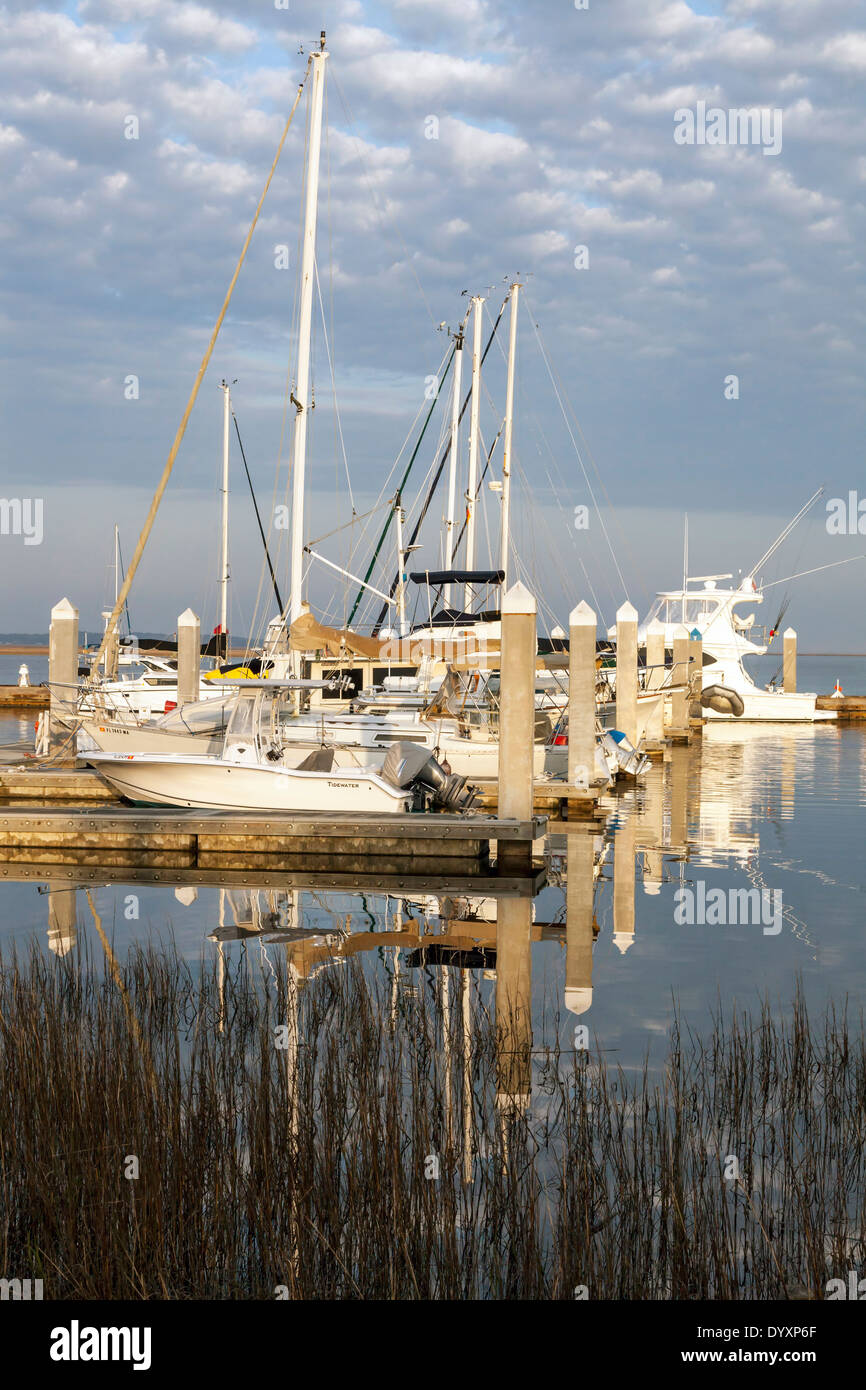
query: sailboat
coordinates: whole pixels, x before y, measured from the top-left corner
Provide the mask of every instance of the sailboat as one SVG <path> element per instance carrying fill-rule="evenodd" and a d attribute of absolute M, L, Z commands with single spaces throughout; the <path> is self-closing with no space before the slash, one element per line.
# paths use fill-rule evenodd
<path fill-rule="evenodd" d="M 240 682 L 219 751 L 202 752 L 107 751 L 86 754 L 87 760 L 126 797 L 137 802 L 231 810 L 398 813 L 431 803 L 466 810 L 475 798 L 465 779 L 442 768 L 426 747 L 398 740 L 377 749 L 378 767 L 339 768 L 326 738 L 307 752 L 303 739 L 293 743 L 280 736 L 280 724 L 292 725 L 292 704 L 305 684 L 301 678 L 299 653 L 289 650 L 290 674 Z M 293 452 L 293 489 L 290 624 L 303 612 L 302 594 L 307 423 L 310 407 L 310 358 L 318 192 L 325 72 L 328 57 L 323 33 L 319 50 L 310 55 L 311 86 L 301 281 Z M 223 627 L 226 611 L 227 555 L 224 526 L 222 547 Z M 307 746 L 316 735 L 307 727 Z M 224 384 L 227 415 L 229 388 Z"/>

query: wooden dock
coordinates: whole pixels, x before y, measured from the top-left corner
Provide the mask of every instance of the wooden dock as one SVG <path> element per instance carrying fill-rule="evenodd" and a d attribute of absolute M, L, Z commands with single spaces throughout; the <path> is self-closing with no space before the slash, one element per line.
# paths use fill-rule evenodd
<path fill-rule="evenodd" d="M 23 800 L 89 802 L 94 801 L 120 803 L 119 794 L 92 768 L 78 768 L 73 765 L 50 767 L 39 766 L 35 763 L 0 767 L 0 805 L 9 800 Z"/>
<path fill-rule="evenodd" d="M 866 719 L 866 696 L 844 696 L 840 697 L 826 696 L 818 696 L 816 702 L 816 708 L 820 710 L 831 710 L 836 713 L 838 720 L 861 720 Z"/>
<path fill-rule="evenodd" d="M 32 686 L 0 685 L 0 708 L 35 709 L 41 710 L 48 708 L 50 700 L 48 687 L 40 685 Z"/>
<path fill-rule="evenodd" d="M 315 873 L 402 875 L 411 868 L 413 874 L 457 879 L 489 872 L 490 844 L 496 842 L 504 859 L 506 850 L 524 849 L 527 865 L 512 877 L 532 875 L 531 847 L 547 831 L 546 817 L 520 821 L 483 815 L 411 814 L 388 816 L 262 815 L 116 806 L 110 808 L 4 807 L 0 811 L 0 873 L 7 877 L 12 866 L 57 864 L 75 867 L 163 870 L 197 869 L 239 873 L 258 871 L 302 873 L 306 881 Z"/>
<path fill-rule="evenodd" d="M 71 765 L 54 767 L 41 766 L 35 763 L 0 768 L 0 806 L 9 801 L 26 800 L 122 804 L 119 794 L 95 769 Z M 563 819 L 591 817 L 602 814 L 597 810 L 600 792 L 572 786 L 554 779 L 536 780 L 533 797 L 535 813 L 558 816 Z M 494 779 L 477 781 L 478 807 L 486 813 L 496 814 L 498 802 L 498 784 Z"/>

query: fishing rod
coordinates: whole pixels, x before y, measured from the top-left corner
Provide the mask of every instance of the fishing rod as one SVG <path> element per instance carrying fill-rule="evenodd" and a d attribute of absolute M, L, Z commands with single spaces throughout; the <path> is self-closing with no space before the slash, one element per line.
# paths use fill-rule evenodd
<path fill-rule="evenodd" d="M 787 538 L 798 523 L 819 497 L 823 495 L 825 488 L 823 484 L 808 500 L 760 559 L 749 571 L 749 575 L 755 575 L 770 558 Z"/>

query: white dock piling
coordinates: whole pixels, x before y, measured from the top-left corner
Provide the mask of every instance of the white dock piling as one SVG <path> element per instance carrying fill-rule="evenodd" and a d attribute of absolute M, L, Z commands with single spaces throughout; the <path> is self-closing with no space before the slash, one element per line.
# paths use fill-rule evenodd
<path fill-rule="evenodd" d="M 795 629 L 788 627 L 783 634 L 783 688 L 786 693 L 796 693 L 797 687 L 797 634 Z"/>
<path fill-rule="evenodd" d="M 635 746 L 638 740 L 637 695 L 637 632 L 638 618 L 637 611 L 631 603 L 625 602 L 616 613 L 617 642 L 616 665 L 616 726 Z"/>
<path fill-rule="evenodd" d="M 50 698 L 49 725 L 51 752 L 57 752 L 70 738 L 70 732 L 77 710 L 79 628 L 79 613 L 65 597 L 52 609 L 49 636 L 49 676 Z M 74 749 L 70 749 L 70 757 L 74 757 Z"/>
<path fill-rule="evenodd" d="M 671 723 L 670 732 L 674 735 L 682 736 L 688 732 L 689 724 L 689 692 L 691 644 L 687 628 L 681 626 L 675 631 L 673 645 L 673 667 L 672 676 L 673 684 L 679 688 L 674 691 L 671 702 Z"/>
<path fill-rule="evenodd" d="M 178 617 L 177 625 L 178 647 L 178 706 L 199 699 L 200 662 L 200 620 L 189 608 Z"/>
<path fill-rule="evenodd" d="M 646 626 L 646 651 L 647 687 L 649 691 L 662 689 L 666 677 L 665 664 L 665 627 L 659 620 L 655 619 Z M 656 706 L 652 709 L 648 717 L 646 727 L 646 737 L 648 741 L 659 742 L 664 739 L 664 701 L 660 698 Z"/>
<path fill-rule="evenodd" d="M 526 821 L 532 819 L 534 758 L 536 631 L 536 600 L 523 584 L 518 582 L 505 593 L 501 605 L 501 630 L 500 736 L 498 770 L 498 813 L 500 817 Z M 500 841 L 498 851 L 499 868 L 510 871 L 528 870 L 531 866 L 531 842 L 508 844 Z"/>
<path fill-rule="evenodd" d="M 569 620 L 569 701 L 568 783 L 570 787 L 589 786 L 595 781 L 596 720 L 595 693 L 597 620 L 595 612 L 582 600 L 571 612 Z"/>
<path fill-rule="evenodd" d="M 689 646 L 690 665 L 689 670 L 689 719 L 701 719 L 704 712 L 700 703 L 700 699 L 703 686 L 703 648 L 702 637 L 691 635 Z"/>

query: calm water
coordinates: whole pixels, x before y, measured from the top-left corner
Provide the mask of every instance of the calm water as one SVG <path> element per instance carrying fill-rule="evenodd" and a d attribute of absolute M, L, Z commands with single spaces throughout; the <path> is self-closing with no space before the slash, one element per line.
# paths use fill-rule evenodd
<path fill-rule="evenodd" d="M 574 825 L 543 844 L 550 880 L 533 901 L 466 897 L 438 878 L 414 887 L 409 898 L 386 893 L 380 877 L 356 892 L 329 891 L 326 880 L 299 882 L 279 877 L 266 889 L 244 886 L 238 873 L 225 886 L 184 884 L 182 871 L 165 870 L 159 883 L 111 883 L 97 870 L 90 887 L 95 906 L 121 957 L 131 942 L 172 937 L 190 962 L 221 950 L 228 966 L 268 974 L 286 952 L 302 982 L 356 954 L 370 971 L 397 972 L 401 989 L 440 988 L 442 954 L 425 962 L 419 948 L 437 942 L 467 951 L 474 1007 L 494 1009 L 497 992 L 531 993 L 535 1045 L 550 1043 L 557 1028 L 563 1045 L 571 1047 L 575 1024 L 587 1024 L 592 1041 L 629 1069 L 660 1057 L 676 1000 L 684 1020 L 704 1032 L 716 1004 L 750 1006 L 766 995 L 777 1008 L 787 1009 L 799 979 L 809 1006 L 844 1000 L 859 1014 L 866 984 L 866 878 L 861 851 L 866 772 L 866 729 L 857 726 L 788 728 L 712 727 L 694 747 L 671 750 L 636 790 L 609 799 L 607 822 L 594 833 Z M 86 895 L 63 870 L 52 880 L 13 881 L 15 865 L 0 885 L 0 949 L 23 948 L 32 940 L 60 952 L 85 941 L 98 957 L 101 950 Z M 716 889 L 766 890 L 765 919 L 712 922 L 711 896 Z M 700 922 L 683 921 L 683 890 L 690 893 Z"/>

